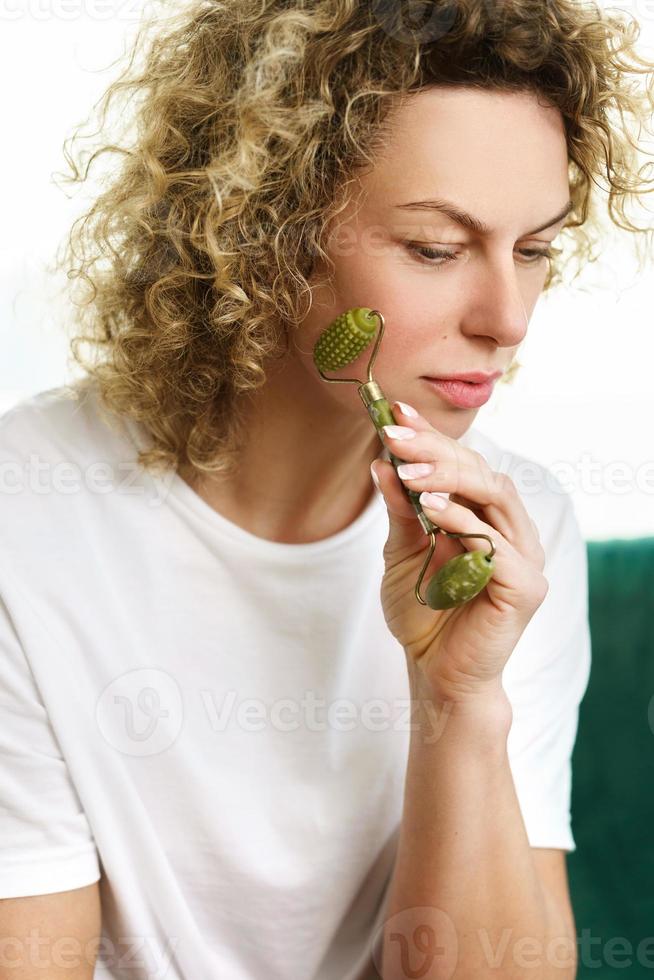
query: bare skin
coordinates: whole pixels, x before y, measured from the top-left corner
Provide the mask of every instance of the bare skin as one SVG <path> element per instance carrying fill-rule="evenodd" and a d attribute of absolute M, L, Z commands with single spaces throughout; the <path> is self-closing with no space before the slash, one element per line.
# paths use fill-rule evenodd
<path fill-rule="evenodd" d="M 338 217 L 328 248 L 336 270 L 329 286 L 315 280 L 312 308 L 286 358 L 267 367 L 267 382 L 248 402 L 248 441 L 242 448 L 243 466 L 236 479 L 196 481 L 180 473 L 206 502 L 231 521 L 261 538 L 284 543 L 304 543 L 323 539 L 347 527 L 361 512 L 371 497 L 370 464 L 383 449 L 354 385 L 329 385 L 318 376 L 310 354 L 317 339 L 333 318 L 354 305 L 379 309 L 385 317 L 385 334 L 373 373 L 390 401 L 399 399 L 411 405 L 440 432 L 456 440 L 469 429 L 479 409 L 461 409 L 445 403 L 422 378 L 426 376 L 507 369 L 524 337 L 547 274 L 547 259 L 525 255 L 522 250 L 545 249 L 562 229 L 564 219 L 534 234 L 530 233 L 561 212 L 569 202 L 568 165 L 564 127 L 558 111 L 539 104 L 534 94 L 435 88 L 415 95 L 397 110 L 389 142 L 373 168 L 357 177 L 355 200 Z M 488 225 L 489 233 L 472 232 L 436 210 L 399 209 L 395 205 L 435 198 L 450 200 Z M 408 248 L 406 242 L 456 252 L 456 260 L 428 260 Z M 348 368 L 333 376 L 363 378 L 370 350 Z"/>

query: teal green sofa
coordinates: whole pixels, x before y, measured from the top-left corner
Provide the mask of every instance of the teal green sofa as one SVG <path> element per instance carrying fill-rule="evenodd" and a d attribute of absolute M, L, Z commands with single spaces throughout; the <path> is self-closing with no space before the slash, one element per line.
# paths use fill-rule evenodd
<path fill-rule="evenodd" d="M 654 980 L 654 537 L 629 540 L 588 541 L 589 579 L 589 613 L 592 642 L 592 668 L 588 687 L 580 707 L 578 732 L 572 759 L 573 777 L 571 808 L 573 834 L 577 849 L 567 857 L 572 902 L 576 919 L 579 960 L 578 980 L 600 980 L 621 976 Z"/>

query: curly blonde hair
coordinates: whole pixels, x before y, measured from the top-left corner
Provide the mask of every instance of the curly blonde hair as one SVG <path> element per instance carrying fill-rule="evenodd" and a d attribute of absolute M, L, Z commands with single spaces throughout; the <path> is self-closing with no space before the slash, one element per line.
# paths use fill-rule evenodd
<path fill-rule="evenodd" d="M 561 111 L 566 129 L 573 208 L 562 233 L 565 246 L 549 267 L 544 289 L 562 281 L 563 267 L 577 276 L 603 235 L 595 185 L 604 190 L 611 222 L 652 244 L 647 231 L 629 218 L 626 206 L 652 190 L 638 141 L 654 110 L 653 66 L 635 49 L 641 27 L 628 14 L 573 0 L 437 0 L 414 7 L 413 0 L 193 0 L 165 21 L 159 11 L 139 26 L 127 67 L 100 100 L 100 131 L 106 126 L 108 108 L 118 100 L 125 146 L 103 138 L 83 168 L 73 157 L 81 126 L 63 146 L 72 174 L 68 183 L 84 182 L 95 159 L 108 152 L 122 155 L 103 192 L 72 226 L 58 267 L 83 283 L 73 320 L 72 354 L 85 373 L 79 387 L 96 382 L 104 407 L 144 424 L 152 444 L 138 456 L 144 467 L 227 474 L 236 468 L 243 423 L 242 397 L 265 383 L 265 359 L 285 356 L 290 333 L 299 327 L 311 306 L 310 279 L 316 257 L 332 266 L 324 247 L 329 223 L 347 204 L 347 188 L 360 168 L 373 165 L 399 97 L 436 84 L 535 92 Z M 422 27 L 414 27 L 417 10 L 429 14 Z"/>

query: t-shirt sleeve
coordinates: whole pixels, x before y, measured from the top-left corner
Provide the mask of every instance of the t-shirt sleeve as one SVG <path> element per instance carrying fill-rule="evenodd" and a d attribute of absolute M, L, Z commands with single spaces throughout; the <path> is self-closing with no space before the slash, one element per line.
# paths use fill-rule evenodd
<path fill-rule="evenodd" d="M 81 887 L 98 881 L 101 875 L 98 854 L 90 827 L 74 786 L 19 639 L 6 606 L 0 597 L 0 799 L 0 899 L 47 894 Z"/>
<path fill-rule="evenodd" d="M 586 544 L 580 531 L 570 496 L 562 493 L 559 515 L 548 541 L 540 534 L 546 553 L 544 574 L 549 584 L 548 593 L 529 623 L 505 668 L 503 682 L 513 709 L 513 720 L 507 747 L 514 783 L 529 841 L 531 846 L 575 851 L 576 847 L 572 833 L 570 811 L 572 776 L 571 759 L 577 732 L 579 707 L 588 683 L 591 663 L 591 640 L 588 613 L 588 577 Z"/>

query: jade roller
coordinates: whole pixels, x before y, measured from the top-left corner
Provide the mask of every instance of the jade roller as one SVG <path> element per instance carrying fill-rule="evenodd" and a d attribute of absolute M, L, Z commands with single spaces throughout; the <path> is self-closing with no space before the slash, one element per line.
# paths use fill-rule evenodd
<path fill-rule="evenodd" d="M 430 538 L 430 548 L 414 590 L 416 598 L 421 604 L 437 610 L 460 606 L 475 597 L 487 584 L 493 574 L 495 549 L 492 539 L 484 534 L 466 534 L 446 531 L 431 522 L 423 510 L 419 500 L 419 494 L 406 488 L 402 482 L 402 488 L 416 512 L 421 525 Z M 384 329 L 384 319 L 380 311 L 357 307 L 349 310 L 337 317 L 321 334 L 314 348 L 313 359 L 319 373 L 324 380 L 331 383 L 357 383 L 359 394 L 383 443 L 382 427 L 388 424 L 396 424 L 391 408 L 379 385 L 372 377 L 372 367 L 378 352 Z M 447 561 L 429 581 L 424 599 L 420 592 L 422 581 L 435 549 L 436 536 L 439 531 L 450 537 L 463 538 L 483 538 L 490 543 L 490 551 L 468 551 Z M 326 377 L 324 370 L 340 370 L 356 359 L 371 343 L 379 324 L 379 330 L 367 370 L 368 381 L 363 382 L 356 378 L 339 379 Z M 391 462 L 396 469 L 404 461 L 389 452 Z"/>

